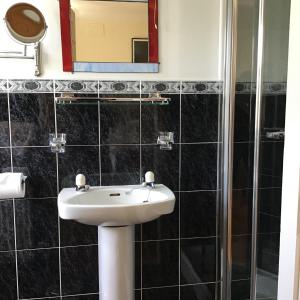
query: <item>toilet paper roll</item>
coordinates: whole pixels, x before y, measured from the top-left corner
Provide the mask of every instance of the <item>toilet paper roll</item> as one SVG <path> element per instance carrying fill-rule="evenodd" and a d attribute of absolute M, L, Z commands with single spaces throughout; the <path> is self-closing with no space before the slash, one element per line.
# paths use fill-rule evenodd
<path fill-rule="evenodd" d="M 23 175 L 23 173 L 1 173 L 0 176 L 0 199 L 15 198 L 23 198 L 25 195 L 25 184 L 26 176 Z"/>

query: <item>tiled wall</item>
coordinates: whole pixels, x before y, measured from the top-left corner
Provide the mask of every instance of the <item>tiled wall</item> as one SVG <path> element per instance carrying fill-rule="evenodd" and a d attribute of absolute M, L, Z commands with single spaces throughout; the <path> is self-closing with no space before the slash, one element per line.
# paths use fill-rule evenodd
<path fill-rule="evenodd" d="M 244 300 L 249 299 L 250 295 L 251 260 L 252 216 L 253 178 L 254 139 L 255 117 L 255 98 L 256 86 L 250 83 L 241 83 L 237 85 L 235 113 L 234 171 L 233 196 L 233 254 L 232 297 L 236 300 Z M 286 83 L 265 83 L 263 91 L 261 123 L 262 131 L 262 138 L 260 144 L 260 154 L 258 212 L 258 256 L 257 265 L 258 269 L 266 271 L 269 275 L 273 274 L 273 281 L 278 274 L 281 198 L 282 170 L 284 141 L 268 140 L 265 135 L 266 129 L 271 130 L 284 128 L 285 120 Z M 267 299 L 276 299 L 276 280 L 274 289 Z M 268 286 L 265 291 L 270 292 L 272 286 Z"/>
<path fill-rule="evenodd" d="M 28 175 L 26 199 L 9 199 L 0 201 L 0 299 L 52 299 L 93 300 L 98 298 L 97 228 L 58 219 L 56 200 L 57 194 L 63 187 L 73 187 L 76 173 L 82 172 L 87 175 L 87 182 L 92 185 L 133 184 L 140 183 L 145 172 L 152 169 L 155 173 L 156 180 L 170 187 L 176 194 L 176 205 L 174 213 L 149 223 L 136 226 L 136 277 L 135 281 L 136 299 L 151 300 L 179 300 L 216 300 L 219 277 L 218 244 L 218 200 L 218 161 L 220 113 L 222 86 L 219 82 L 109 82 L 87 81 L 24 81 L 0 80 L 0 172 L 11 171 L 21 171 Z M 55 106 L 54 94 L 66 91 L 85 94 L 91 96 L 116 94 L 135 97 L 157 91 L 172 99 L 169 105 L 161 106 L 136 103 L 126 104 L 108 104 L 96 102 L 92 105 Z M 67 133 L 66 154 L 51 154 L 48 144 L 48 134 L 55 131 Z M 172 151 L 161 151 L 156 144 L 158 130 L 175 132 L 175 143 Z"/>

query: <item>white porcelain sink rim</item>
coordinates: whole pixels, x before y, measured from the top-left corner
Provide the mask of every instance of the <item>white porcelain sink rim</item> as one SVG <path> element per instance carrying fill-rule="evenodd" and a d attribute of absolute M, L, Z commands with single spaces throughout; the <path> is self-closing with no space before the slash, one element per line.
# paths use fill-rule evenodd
<path fill-rule="evenodd" d="M 153 189 L 149 189 L 149 187 L 145 187 L 141 185 L 128 185 L 124 186 L 120 185 L 112 186 L 92 186 L 87 192 L 77 191 L 73 188 L 65 188 L 59 193 L 58 198 L 58 205 L 66 205 L 72 207 L 93 208 L 113 208 L 122 207 L 147 206 L 164 202 L 171 202 L 175 200 L 175 197 L 173 193 L 169 188 L 162 184 L 157 184 Z M 96 193 L 100 191 L 104 191 L 106 190 L 110 191 L 113 193 L 118 193 L 119 190 L 125 192 L 128 190 L 137 191 L 141 190 L 146 191 L 151 193 L 160 193 L 163 199 L 159 200 L 150 200 L 147 202 L 142 201 L 138 202 L 130 203 L 111 203 L 105 202 L 108 204 L 98 203 L 99 204 L 80 203 L 68 202 L 75 198 L 81 198 L 87 196 L 91 196 L 92 193 Z"/>
<path fill-rule="evenodd" d="M 101 186 L 91 187 L 89 191 L 84 192 L 76 191 L 75 188 L 66 188 L 61 191 L 58 197 L 58 206 L 59 216 L 63 219 L 74 220 L 87 225 L 108 226 L 124 226 L 148 222 L 166 214 L 172 213 L 175 205 L 175 195 L 171 190 L 162 184 L 156 184 L 153 189 L 140 185 L 108 186 Z M 115 197 L 110 194 L 121 194 Z M 148 203 L 144 201 L 148 199 Z"/>

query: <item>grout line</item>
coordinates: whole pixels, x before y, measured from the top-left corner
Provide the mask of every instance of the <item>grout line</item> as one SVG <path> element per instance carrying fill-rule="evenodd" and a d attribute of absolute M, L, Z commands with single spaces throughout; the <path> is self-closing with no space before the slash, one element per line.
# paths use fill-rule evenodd
<path fill-rule="evenodd" d="M 49 250 L 62 249 L 74 248 L 87 247 L 91 247 L 99 245 L 97 244 L 86 244 L 88 245 L 83 245 L 65 246 L 57 246 L 49 247 L 31 248 L 27 248 L 15 250 L 18 252 L 33 251 Z M 11 252 L 9 251 L 0 251 L 1 252 Z"/>
<path fill-rule="evenodd" d="M 143 239 L 143 224 L 141 224 L 140 227 L 140 238 L 141 242 L 140 247 L 140 289 L 140 299 L 143 300 L 143 292 L 142 294 L 143 283 L 143 243 L 142 245 Z M 142 140 L 142 104 L 140 99 L 140 129 L 139 135 L 140 149 L 140 183 L 142 183 L 142 144 L 141 146 Z M 142 97 L 142 81 L 139 81 L 140 89 L 140 98 Z"/>
<path fill-rule="evenodd" d="M 219 282 L 220 281 L 214 282 L 216 281 L 211 281 L 207 282 L 195 283 L 190 284 L 176 285 L 159 286 L 155 286 L 151 287 L 143 288 L 143 290 L 147 290 L 162 289 L 167 288 L 184 287 L 196 286 L 203 285 L 214 284 Z"/>
<path fill-rule="evenodd" d="M 51 299 L 55 299 L 60 297 L 61 296 L 49 296 L 45 297 L 31 298 L 23 298 L 19 300 L 36 300 Z M 61 297 L 62 299 L 66 298 L 67 297 L 73 297 L 84 296 L 97 295 L 100 293 L 88 293 L 86 294 L 75 294 L 65 295 Z"/>
<path fill-rule="evenodd" d="M 61 239 L 60 224 L 60 220 L 59 213 L 57 218 L 58 230 L 58 257 L 59 277 L 59 294 L 61 300 L 62 298 L 62 284 L 61 265 Z M 55 133 L 56 136 L 57 134 L 57 114 L 55 98 L 56 89 L 55 86 L 55 80 L 53 80 L 53 97 L 54 113 Z M 59 168 L 58 153 L 55 154 L 56 164 L 56 176 L 57 192 L 57 196 L 59 193 Z"/>
<path fill-rule="evenodd" d="M 98 140 L 99 138 L 98 145 L 98 150 L 99 168 L 99 183 L 101 187 L 102 185 L 102 167 L 101 158 L 102 160 L 101 151 L 101 142 L 100 144 L 101 138 L 101 115 L 100 117 L 101 111 L 101 105 L 99 100 L 98 103 Z M 99 87 L 99 84 L 98 85 Z"/>
<path fill-rule="evenodd" d="M 19 281 L 18 266 L 17 247 L 17 240 L 16 221 L 16 216 L 15 199 L 13 199 L 13 216 L 14 236 L 14 245 L 15 261 L 16 277 L 17 299 L 19 299 Z M 12 136 L 11 121 L 10 102 L 10 97 L 9 90 L 7 90 L 7 97 L 8 113 L 9 131 L 9 135 L 10 143 L 9 141 L 10 150 L 11 170 L 12 173 L 13 171 L 13 162 L 12 143 Z M 8 86 L 8 79 L 7 81 L 7 88 Z"/>
<path fill-rule="evenodd" d="M 178 246 L 178 299 L 181 300 L 181 248 L 181 168 L 182 160 L 181 162 L 182 150 L 181 144 L 182 140 L 182 86 L 183 84 L 181 80 L 180 82 L 180 86 L 179 107 L 179 159 L 178 165 L 179 167 L 178 173 L 179 179 L 178 177 L 179 187 L 179 193 L 178 202 L 179 200 L 178 207 L 178 235 L 179 239 Z"/>

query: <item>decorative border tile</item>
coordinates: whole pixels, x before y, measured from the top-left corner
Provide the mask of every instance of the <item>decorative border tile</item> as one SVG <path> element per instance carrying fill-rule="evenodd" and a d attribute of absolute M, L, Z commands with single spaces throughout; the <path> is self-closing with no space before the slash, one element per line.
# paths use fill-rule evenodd
<path fill-rule="evenodd" d="M 65 92 L 84 93 L 98 93 L 98 81 L 75 80 L 74 80 L 55 80 L 55 92 Z"/>
<path fill-rule="evenodd" d="M 7 80 L 1 79 L 0 80 L 0 92 L 6 92 L 7 90 Z"/>
<path fill-rule="evenodd" d="M 263 93 L 266 94 L 286 94 L 286 90 L 287 84 L 286 82 L 265 82 L 263 86 Z"/>
<path fill-rule="evenodd" d="M 236 85 L 236 94 L 255 94 L 256 92 L 256 82 L 250 83 L 252 82 L 237 82 Z"/>
<path fill-rule="evenodd" d="M 53 86 L 53 80 L 8 80 L 8 91 L 11 93 L 51 93 L 54 91 Z"/>
<path fill-rule="evenodd" d="M 277 95 L 286 94 L 286 89 L 287 85 L 286 82 L 264 82 L 263 85 L 263 94 L 266 95 Z M 236 87 L 236 94 L 255 94 L 256 92 L 256 82 L 253 83 L 249 82 L 237 82 Z"/>
<path fill-rule="evenodd" d="M 223 83 L 220 81 L 200 81 L 190 82 L 186 81 L 182 83 L 182 93 L 185 94 L 190 93 L 195 94 L 222 94 L 223 92 Z"/>
<path fill-rule="evenodd" d="M 110 93 L 115 94 L 140 94 L 140 82 L 138 81 L 99 81 L 98 85 L 99 89 L 99 94 L 106 94 Z"/>
<path fill-rule="evenodd" d="M 142 81 L 141 84 L 141 90 L 142 94 L 145 93 L 154 93 L 159 92 L 163 94 L 180 94 L 181 90 L 181 82 L 177 81 Z"/>

